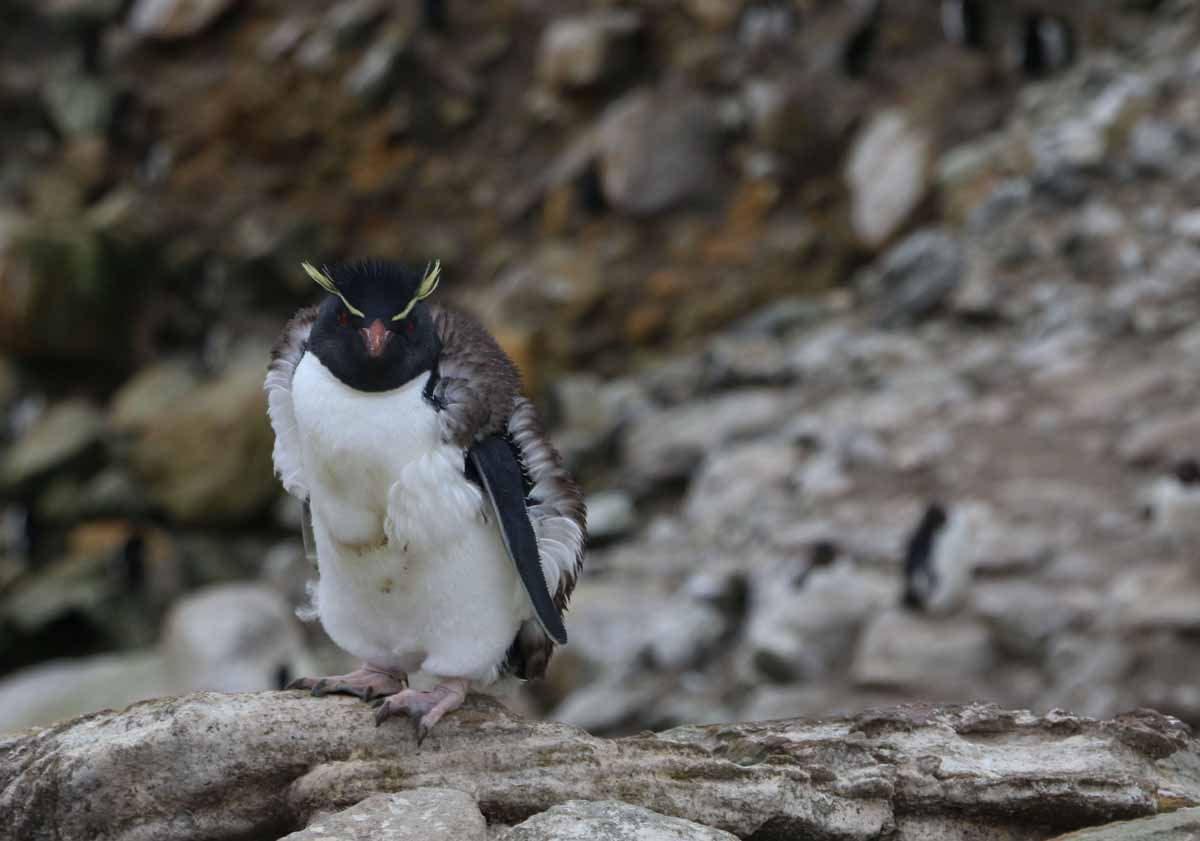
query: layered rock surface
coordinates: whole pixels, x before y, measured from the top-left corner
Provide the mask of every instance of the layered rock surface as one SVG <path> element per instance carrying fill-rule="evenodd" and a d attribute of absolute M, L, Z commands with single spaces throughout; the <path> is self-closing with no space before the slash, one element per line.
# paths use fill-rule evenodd
<path fill-rule="evenodd" d="M 0 819 L 18 837 L 33 840 L 104 836 L 119 841 L 280 837 L 309 824 L 296 838 L 314 838 L 359 823 L 373 823 L 381 833 L 397 818 L 397 839 L 425 820 L 432 836 L 453 824 L 468 837 L 481 837 L 480 809 L 491 825 L 517 825 L 501 838 L 526 839 L 577 837 L 558 833 L 587 826 L 616 838 L 870 839 L 962 838 L 1046 839 L 1062 831 L 1149 816 L 1200 802 L 1197 746 L 1181 723 L 1149 711 L 1100 722 L 1056 712 L 1043 717 L 984 705 L 942 708 L 923 706 L 880 709 L 829 721 L 794 720 L 684 728 L 615 740 L 599 739 L 566 725 L 524 721 L 487 699 L 475 698 L 443 723 L 420 752 L 408 726 L 373 727 L 369 708 L 352 698 L 312 698 L 297 692 L 236 695 L 201 694 L 139 704 L 122 713 L 107 712 L 0 740 Z"/>

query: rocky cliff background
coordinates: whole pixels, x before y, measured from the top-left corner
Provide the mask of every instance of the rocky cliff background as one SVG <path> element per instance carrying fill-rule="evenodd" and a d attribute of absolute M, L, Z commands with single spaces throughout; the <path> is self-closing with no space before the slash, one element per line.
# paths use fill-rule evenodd
<path fill-rule="evenodd" d="M 292 310 L 315 298 L 298 262 L 363 256 L 444 261 L 443 295 L 483 316 L 515 359 L 589 493 L 594 548 L 568 618 L 573 644 L 557 656 L 549 679 L 509 700 L 521 710 L 614 735 L 682 723 L 834 714 L 894 700 L 972 701 L 1105 716 L 1140 705 L 1200 722 L 1200 573 L 1195 536 L 1165 529 L 1145 491 L 1200 453 L 1200 26 L 1194 2 L 985 3 L 986 26 L 962 32 L 936 2 L 645 0 L 634 2 L 428 2 L 236 0 L 8 0 L 0 41 L 0 730 L 186 689 L 264 690 L 339 661 L 318 628 L 293 619 L 311 573 L 298 536 L 299 513 L 273 480 L 262 384 L 268 345 Z M 969 582 L 959 603 L 935 614 L 902 605 L 902 560 L 915 526 L 935 503 L 964 531 Z"/>

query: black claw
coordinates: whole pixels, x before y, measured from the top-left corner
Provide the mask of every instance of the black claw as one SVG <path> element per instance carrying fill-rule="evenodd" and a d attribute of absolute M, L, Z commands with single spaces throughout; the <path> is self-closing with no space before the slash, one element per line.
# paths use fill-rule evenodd
<path fill-rule="evenodd" d="M 311 680 L 311 678 L 301 677 L 289 682 L 285 688 L 287 690 L 306 690 L 310 688 L 306 683 Z"/>
<path fill-rule="evenodd" d="M 416 744 L 418 749 L 422 746 L 431 729 L 423 723 L 417 723 L 416 730 Z"/>
<path fill-rule="evenodd" d="M 378 708 L 383 705 L 386 701 L 386 696 L 379 696 L 369 701 L 370 705 L 375 708 Z"/>
<path fill-rule="evenodd" d="M 322 697 L 329 693 L 327 681 L 323 679 L 316 682 L 312 687 L 311 694 L 315 697 Z"/>
<path fill-rule="evenodd" d="M 375 716 L 375 724 L 377 728 L 384 723 L 391 715 L 390 707 L 387 703 L 383 703 L 379 708 Z"/>

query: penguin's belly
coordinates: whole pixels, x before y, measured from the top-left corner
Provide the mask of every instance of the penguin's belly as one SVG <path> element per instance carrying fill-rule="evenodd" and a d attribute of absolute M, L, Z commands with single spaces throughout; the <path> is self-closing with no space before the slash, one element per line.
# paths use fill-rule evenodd
<path fill-rule="evenodd" d="M 349 652 L 378 665 L 487 682 L 493 679 L 522 621 L 533 616 L 528 598 L 503 545 L 498 524 L 479 488 L 465 477 L 462 451 L 441 441 L 436 411 L 421 396 L 428 373 L 392 392 L 363 393 L 343 385 L 310 353 L 299 363 L 293 383 L 293 398 L 306 475 L 309 479 L 320 574 L 316 606 L 329 637 Z"/>

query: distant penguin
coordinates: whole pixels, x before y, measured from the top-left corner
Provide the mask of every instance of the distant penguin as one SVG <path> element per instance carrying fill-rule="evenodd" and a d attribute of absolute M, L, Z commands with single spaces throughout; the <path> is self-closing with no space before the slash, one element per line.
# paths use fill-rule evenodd
<path fill-rule="evenodd" d="M 988 21 L 985 0 L 941 0 L 941 22 L 944 35 L 950 42 L 970 49 L 981 50 L 987 46 L 987 27 Z"/>
<path fill-rule="evenodd" d="M 1019 51 L 1020 64 L 1025 73 L 1034 77 L 1045 76 L 1065 68 L 1074 62 L 1076 48 L 1074 31 L 1068 19 L 1056 15 L 1034 12 L 1025 14 L 1021 24 Z"/>
<path fill-rule="evenodd" d="M 1180 550 L 1200 554 L 1200 460 L 1186 459 L 1175 466 L 1169 476 L 1161 478 L 1146 490 L 1144 500 L 1155 531 L 1171 538 Z"/>
<path fill-rule="evenodd" d="M 908 540 L 904 563 L 904 584 L 903 603 L 910 608 L 937 615 L 951 613 L 965 601 L 974 570 L 980 522 L 983 516 L 982 505 L 964 504 L 948 512 L 944 506 L 936 502 L 929 505 Z"/>

